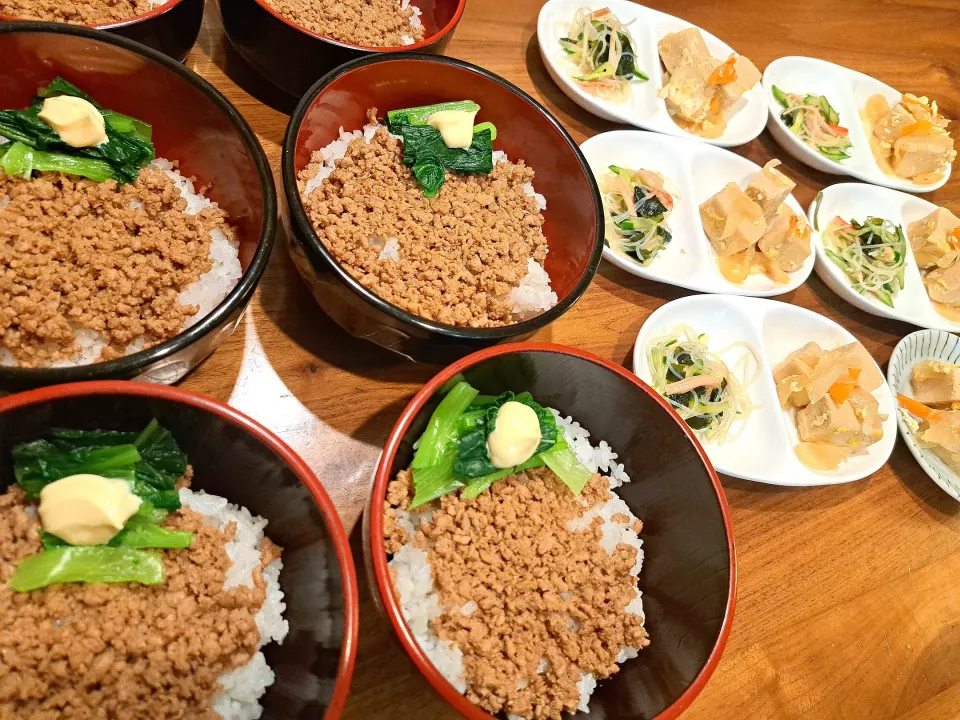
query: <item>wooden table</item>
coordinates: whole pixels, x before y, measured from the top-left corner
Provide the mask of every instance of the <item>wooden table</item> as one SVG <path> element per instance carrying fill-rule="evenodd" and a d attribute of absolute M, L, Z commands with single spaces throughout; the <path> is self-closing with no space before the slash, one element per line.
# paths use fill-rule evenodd
<path fill-rule="evenodd" d="M 807 489 L 780 488 L 723 477 L 735 527 L 739 570 L 738 604 L 731 640 L 715 675 L 685 717 L 694 720 L 765 718 L 947 720 L 960 716 L 960 506 L 930 481 L 901 442 L 887 465 L 870 479 L 847 485 Z M 405 402 L 439 368 L 412 364 L 347 335 L 325 316 L 302 285 L 278 237 L 277 248 L 241 329 L 183 383 L 185 387 L 228 401 L 271 427 L 304 456 L 328 489 L 352 538 L 361 588 L 361 642 L 346 718 L 365 720 L 456 717 L 417 672 L 372 604 L 363 566 L 360 519 L 378 452 Z M 799 53 L 833 61 L 868 73 L 898 89 L 936 98 L 949 117 L 960 117 L 960 5 L 957 0 L 733 1 L 647 0 L 652 5 L 710 30 L 763 68 L 777 57 Z M 539 0 L 471 0 L 447 53 L 491 69 L 535 96 L 580 140 L 615 127 L 580 110 L 549 80 L 535 41 Z M 588 292 L 563 318 L 540 333 L 536 339 L 580 347 L 627 365 L 638 329 L 653 309 L 688 292 L 634 277 L 604 262 Z M 262 102 L 276 102 L 275 95 L 247 76 L 242 88 L 230 79 L 238 60 L 226 45 L 214 3 L 209 1 L 203 34 L 187 63 L 223 91 L 253 126 L 279 178 L 280 144 L 289 117 Z M 839 299 L 816 277 L 781 300 L 816 310 L 848 328 L 885 365 L 896 342 L 913 328 L 862 313 Z M 807 206 L 820 188 L 841 179 L 820 174 L 788 158 L 766 133 L 736 151 L 759 164 L 780 156 L 802 206 Z M 928 198 L 960 214 L 960 175 Z"/>

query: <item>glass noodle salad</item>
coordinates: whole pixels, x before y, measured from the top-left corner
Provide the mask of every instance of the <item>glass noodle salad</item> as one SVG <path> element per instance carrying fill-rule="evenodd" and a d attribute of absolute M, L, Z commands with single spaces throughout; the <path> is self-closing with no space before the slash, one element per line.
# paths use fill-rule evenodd
<path fill-rule="evenodd" d="M 672 235 L 666 225 L 678 196 L 666 190 L 666 179 L 657 172 L 641 169 L 636 171 L 611 164 L 609 171 L 599 178 L 606 219 L 606 244 L 616 251 L 636 259 L 643 265 L 648 265 L 660 251 L 670 242 Z"/>
<path fill-rule="evenodd" d="M 586 8 L 579 8 L 570 27 L 569 36 L 559 39 L 562 49 L 577 66 L 578 74 L 572 76 L 585 91 L 614 100 L 622 100 L 628 90 L 630 81 L 635 80 L 646 81 L 650 79 L 636 67 L 635 43 L 627 28 L 632 22 L 624 24 L 607 7 L 592 12 Z"/>
<path fill-rule="evenodd" d="M 822 235 L 827 256 L 846 273 L 851 280 L 853 289 L 860 294 L 871 293 L 887 306 L 893 307 L 897 295 L 904 285 L 904 271 L 907 253 L 906 239 L 902 228 L 888 220 L 868 216 L 863 223 L 853 220 L 848 222 L 837 216 Z"/>
<path fill-rule="evenodd" d="M 839 162 L 850 157 L 849 151 L 852 146 L 848 129 L 839 125 L 839 116 L 825 96 L 818 95 L 785 93 L 774 85 L 772 91 L 774 97 L 784 108 L 780 114 L 780 118 L 801 141 L 829 159 Z"/>
<path fill-rule="evenodd" d="M 742 429 L 754 407 L 745 388 L 750 386 L 759 375 L 760 363 L 757 351 L 747 342 L 734 343 L 716 355 L 707 348 L 708 338 L 703 334 L 698 335 L 689 326 L 681 325 L 668 334 L 653 340 L 648 350 L 648 361 L 655 390 L 665 398 L 687 424 L 702 438 L 720 443 L 737 438 L 731 435 L 731 426 L 740 419 Z M 739 347 L 744 348 L 752 361 L 753 369 L 746 373 L 742 385 L 719 356 Z"/>

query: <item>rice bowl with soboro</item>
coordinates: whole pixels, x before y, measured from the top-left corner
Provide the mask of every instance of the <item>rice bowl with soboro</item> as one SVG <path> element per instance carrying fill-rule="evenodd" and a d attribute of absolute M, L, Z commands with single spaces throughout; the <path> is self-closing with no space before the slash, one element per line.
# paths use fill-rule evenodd
<path fill-rule="evenodd" d="M 638 579 L 644 559 L 640 534 L 642 522 L 613 490 L 630 481 L 614 450 L 602 440 L 595 444 L 578 422 L 538 403 L 527 393 L 484 396 L 462 379 L 443 397 L 419 440 L 411 466 L 389 482 L 384 505 L 383 538 L 394 593 L 415 639 L 435 667 L 466 699 L 492 714 L 502 713 L 511 720 L 559 720 L 562 712 L 589 712 L 589 700 L 597 684 L 649 645 Z"/>
<path fill-rule="evenodd" d="M 6 15 L 24 20 L 39 20 L 93 26 L 110 24 L 138 17 L 167 4 L 171 0 L 62 0 L 58 3 L 45 0 L 0 0 L 0 15 Z"/>
<path fill-rule="evenodd" d="M 225 212 L 177 169 L 177 159 L 156 158 L 150 124 L 102 107 L 80 88 L 57 77 L 39 91 L 28 109 L 0 111 L 0 240 L 0 255 L 6 268 L 0 283 L 0 365 L 26 368 L 83 365 L 124 357 L 172 338 L 206 317 L 225 299 L 243 275 L 236 234 Z"/>
<path fill-rule="evenodd" d="M 373 48 L 392 47 L 417 44 L 425 39 L 424 27 L 420 17 L 423 11 L 409 0 L 263 0 L 267 5 L 289 21 L 313 33 L 356 46 Z"/>
<path fill-rule="evenodd" d="M 312 154 L 310 163 L 298 175 L 298 188 L 306 214 L 317 236 L 343 268 L 361 284 L 391 304 L 423 318 L 449 325 L 476 328 L 506 326 L 541 314 L 559 302 L 544 266 L 549 244 L 542 231 L 547 201 L 533 188 L 534 172 L 521 159 L 512 163 L 503 151 L 493 149 L 498 129 L 489 121 L 473 125 L 481 106 L 468 100 L 406 109 L 391 109 L 382 124 L 375 108 L 367 109 L 367 126 L 347 133 L 341 126 L 338 139 Z"/>
<path fill-rule="evenodd" d="M 86 718 L 94 716 L 169 718 L 195 717 L 252 720 L 263 714 L 258 701 L 275 678 L 260 649 L 272 642 L 282 643 L 288 632 L 283 591 L 279 583 L 282 550 L 265 535 L 267 521 L 221 497 L 190 489 L 194 473 L 172 435 L 154 420 L 139 432 L 53 430 L 11 449 L 14 483 L 0 500 L 0 715 L 18 718 Z"/>

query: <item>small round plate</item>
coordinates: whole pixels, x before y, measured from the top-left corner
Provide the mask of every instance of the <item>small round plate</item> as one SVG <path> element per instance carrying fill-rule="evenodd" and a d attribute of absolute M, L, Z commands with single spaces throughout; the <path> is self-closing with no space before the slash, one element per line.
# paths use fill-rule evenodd
<path fill-rule="evenodd" d="M 889 362 L 887 376 L 889 386 L 893 392 L 912 396 L 911 378 L 914 365 L 921 360 L 936 360 L 960 365 L 960 336 L 941 330 L 920 330 L 907 335 L 896 345 Z M 907 446 L 919 464 L 934 482 L 953 498 L 960 501 L 960 477 L 929 449 L 921 448 L 905 420 L 902 412 L 898 409 L 897 422 L 900 433 Z"/>

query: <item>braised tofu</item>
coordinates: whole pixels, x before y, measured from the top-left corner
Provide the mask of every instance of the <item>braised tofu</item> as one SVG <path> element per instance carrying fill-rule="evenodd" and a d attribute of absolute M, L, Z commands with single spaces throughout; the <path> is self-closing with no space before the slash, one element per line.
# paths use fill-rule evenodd
<path fill-rule="evenodd" d="M 811 254 L 810 231 L 805 221 L 782 204 L 773 219 L 768 221 L 766 231 L 758 242 L 758 249 L 774 262 L 783 272 L 790 273 L 800 268 L 805 260 Z"/>
<path fill-rule="evenodd" d="M 917 123 L 913 115 L 902 102 L 896 104 L 881 120 L 874 125 L 874 133 L 882 143 L 887 143 L 891 148 L 895 141 L 901 137 L 904 128 Z"/>
<path fill-rule="evenodd" d="M 734 104 L 749 90 L 761 81 L 761 74 L 754 64 L 746 57 L 739 55 L 735 58 L 734 67 L 736 78 L 731 82 L 719 86 L 717 92 L 720 111 L 726 110 Z"/>
<path fill-rule="evenodd" d="M 658 42 L 658 48 L 661 60 L 668 73 L 673 74 L 679 66 L 685 62 L 690 62 L 697 59 L 713 59 L 699 30 L 695 28 L 689 28 L 682 31 L 666 35 Z M 714 60 L 714 67 L 718 64 Z"/>
<path fill-rule="evenodd" d="M 713 58 L 709 56 L 705 58 L 697 57 L 685 58 L 670 75 L 667 82 L 658 94 L 664 99 L 668 109 L 671 113 L 681 119 L 694 124 L 702 122 L 715 112 L 714 100 L 718 87 L 707 82 L 719 63 Z"/>
<path fill-rule="evenodd" d="M 728 183 L 722 190 L 700 205 L 700 214 L 704 229 L 716 252 L 721 257 L 735 254 L 753 246 L 762 236 L 766 229 L 766 224 L 761 207 L 752 200 L 734 183 Z"/>
<path fill-rule="evenodd" d="M 952 238 L 950 234 L 960 229 L 960 220 L 947 209 L 939 207 L 929 215 L 910 224 L 908 229 L 908 233 L 913 253 L 919 267 L 923 269 L 949 265 L 958 255 L 954 244 L 959 241 L 955 234 Z"/>
<path fill-rule="evenodd" d="M 950 135 L 942 132 L 929 134 L 917 132 L 903 136 L 894 142 L 891 164 L 895 173 L 900 177 L 909 178 L 939 171 L 955 158 L 954 141 Z"/>
<path fill-rule="evenodd" d="M 883 378 L 872 358 L 863 346 L 857 341 L 823 353 L 806 386 L 810 401 L 815 402 L 828 393 L 833 385 L 848 375 L 850 370 L 859 370 L 857 382 L 866 392 L 871 392 L 882 385 Z"/>
<path fill-rule="evenodd" d="M 960 306 L 960 262 L 955 262 L 945 268 L 936 268 L 930 271 L 924 278 L 924 283 L 931 300 L 948 305 Z"/>
<path fill-rule="evenodd" d="M 919 362 L 914 366 L 911 377 L 911 383 L 914 400 L 929 406 L 940 407 L 946 407 L 960 402 L 960 366 L 952 363 L 933 360 L 924 360 Z"/>
<path fill-rule="evenodd" d="M 810 342 L 789 354 L 774 370 L 774 380 L 778 383 L 786 377 L 799 375 L 806 376 L 812 373 L 824 351 L 816 342 Z"/>
<path fill-rule="evenodd" d="M 858 446 L 866 444 L 861 428 L 861 424 L 851 403 L 846 401 L 838 404 L 827 394 L 797 412 L 797 423 L 798 435 L 802 441 L 841 446 Z"/>
<path fill-rule="evenodd" d="M 882 423 L 887 417 L 879 412 L 879 402 L 871 395 L 859 387 L 855 387 L 851 392 L 846 402 L 852 406 L 855 414 L 861 425 L 860 431 L 866 444 L 872 444 L 882 439 Z"/>
<path fill-rule="evenodd" d="M 764 217 L 772 220 L 780 207 L 796 186 L 787 176 L 776 170 L 776 166 L 780 164 L 780 160 L 771 160 L 764 167 L 761 172 L 755 175 L 745 191 L 748 196 L 761 207 Z"/>

